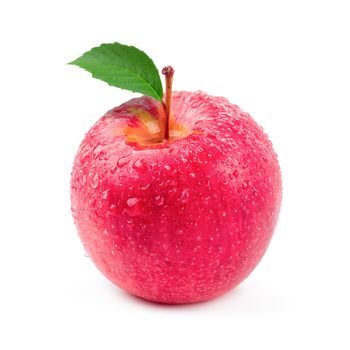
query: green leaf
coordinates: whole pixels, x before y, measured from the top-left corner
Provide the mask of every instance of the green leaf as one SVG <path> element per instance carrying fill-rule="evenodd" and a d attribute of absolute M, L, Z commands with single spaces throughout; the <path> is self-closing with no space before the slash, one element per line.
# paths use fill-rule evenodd
<path fill-rule="evenodd" d="M 118 43 L 102 44 L 101 46 L 94 48 L 87 52 L 77 59 L 69 63 L 80 67 L 91 73 L 93 77 L 104 81 L 113 86 L 150 96 L 160 101 L 163 96 L 163 92 L 162 85 L 158 70 L 151 59 L 142 51 L 132 46 L 123 45 Z"/>

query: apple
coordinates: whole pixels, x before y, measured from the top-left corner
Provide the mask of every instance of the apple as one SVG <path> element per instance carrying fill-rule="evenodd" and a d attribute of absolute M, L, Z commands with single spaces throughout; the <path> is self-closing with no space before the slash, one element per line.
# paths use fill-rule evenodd
<path fill-rule="evenodd" d="M 71 179 L 71 198 L 73 215 L 80 237 L 87 252 L 97 267 L 110 281 L 132 294 L 154 302 L 175 304 L 205 301 L 223 294 L 236 286 L 248 276 L 263 256 L 271 240 L 278 216 L 281 200 L 281 176 L 277 157 L 267 136 L 250 116 L 224 98 L 210 96 L 203 92 L 171 92 L 173 70 L 169 67 L 162 71 L 167 77 L 167 91 L 162 103 L 148 96 L 133 99 L 107 112 L 89 131 L 82 142 L 75 159 Z"/>

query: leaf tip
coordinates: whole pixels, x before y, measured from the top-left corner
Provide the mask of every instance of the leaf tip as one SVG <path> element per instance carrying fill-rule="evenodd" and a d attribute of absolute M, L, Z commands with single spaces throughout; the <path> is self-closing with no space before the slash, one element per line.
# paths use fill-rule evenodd
<path fill-rule="evenodd" d="M 71 61 L 65 64 L 70 65 L 77 65 L 77 60 L 72 60 L 74 61 Z"/>

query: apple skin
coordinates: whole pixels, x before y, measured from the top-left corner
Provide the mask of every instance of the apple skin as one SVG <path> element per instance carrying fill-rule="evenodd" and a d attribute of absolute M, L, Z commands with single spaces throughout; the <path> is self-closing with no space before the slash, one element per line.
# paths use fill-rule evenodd
<path fill-rule="evenodd" d="M 71 180 L 71 197 L 73 217 L 85 249 L 99 270 L 116 285 L 137 296 L 155 302 L 175 304 L 205 301 L 221 295 L 236 286 L 248 276 L 261 259 L 269 244 L 277 221 L 281 200 L 281 176 L 278 161 L 268 137 L 250 116 L 222 97 L 213 97 L 201 92 L 173 92 L 173 120 L 170 128 L 173 132 L 171 141 L 158 143 L 154 141 L 162 131 L 162 111 L 160 103 L 149 97 L 136 98 L 110 111 L 97 122 L 86 135 L 75 158 Z"/>

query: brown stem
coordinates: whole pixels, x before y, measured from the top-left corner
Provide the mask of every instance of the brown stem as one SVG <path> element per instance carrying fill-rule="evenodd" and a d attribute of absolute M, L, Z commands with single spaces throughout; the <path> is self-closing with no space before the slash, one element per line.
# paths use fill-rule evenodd
<path fill-rule="evenodd" d="M 166 83 L 165 100 L 165 104 L 163 101 L 163 107 L 165 110 L 164 133 L 164 139 L 167 140 L 169 139 L 169 124 L 171 111 L 172 93 L 172 84 L 174 72 L 174 70 L 171 66 L 167 66 L 162 69 L 162 74 L 166 75 L 165 76 Z"/>

